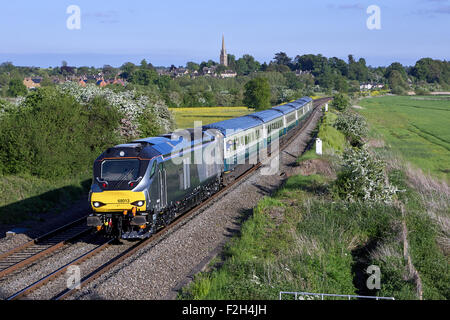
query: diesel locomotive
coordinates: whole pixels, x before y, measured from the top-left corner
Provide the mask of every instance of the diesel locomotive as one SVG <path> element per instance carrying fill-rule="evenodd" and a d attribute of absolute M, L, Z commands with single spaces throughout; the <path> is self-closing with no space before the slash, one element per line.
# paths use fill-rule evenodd
<path fill-rule="evenodd" d="M 240 117 L 226 120 L 191 129 L 182 130 L 160 136 L 141 139 L 109 148 L 96 159 L 93 166 L 93 180 L 89 195 L 89 201 L 92 211 L 87 220 L 87 224 L 112 237 L 126 239 L 140 239 L 149 237 L 158 230 L 170 224 L 173 220 L 215 193 L 258 163 L 277 144 L 282 144 L 300 128 L 313 108 L 312 99 L 307 96 L 292 102 Z"/>

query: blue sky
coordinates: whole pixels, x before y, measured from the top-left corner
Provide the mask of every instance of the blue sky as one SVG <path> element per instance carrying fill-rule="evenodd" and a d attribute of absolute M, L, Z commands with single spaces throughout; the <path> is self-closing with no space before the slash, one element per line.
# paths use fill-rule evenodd
<path fill-rule="evenodd" d="M 252 55 L 260 62 L 271 60 L 276 52 L 284 51 L 291 57 L 307 53 L 322 54 L 328 57 L 336 56 L 347 60 L 347 55 L 351 53 L 357 58 L 364 57 L 370 66 L 387 65 L 395 61 L 412 66 L 421 56 L 450 60 L 450 0 L 400 0 L 390 1 L 372 0 L 368 1 L 336 0 L 238 0 L 183 0 L 148 1 L 89 0 L 27 1 L 17 0 L 0 3 L 0 62 L 11 61 L 16 65 L 31 65 L 43 67 L 60 65 L 63 59 L 71 65 L 101 66 L 107 64 L 118 66 L 127 61 L 138 63 L 143 58 L 155 65 L 185 65 L 187 61 L 219 60 L 222 32 L 225 36 L 227 51 L 239 57 L 247 53 Z M 381 10 L 381 30 L 369 30 L 366 26 L 367 15 L 366 10 L 369 5 L 378 5 Z M 69 16 L 65 11 L 69 5 L 78 5 L 81 10 L 81 30 L 68 30 L 65 24 Z"/>

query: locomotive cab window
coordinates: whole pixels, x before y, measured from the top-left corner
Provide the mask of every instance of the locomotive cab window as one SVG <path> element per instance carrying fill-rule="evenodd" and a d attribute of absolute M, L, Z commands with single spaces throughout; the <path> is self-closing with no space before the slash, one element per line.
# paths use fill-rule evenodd
<path fill-rule="evenodd" d="M 135 180 L 138 178 L 139 170 L 139 159 L 128 159 L 126 160 L 106 160 L 102 162 L 101 169 L 101 180 L 112 181 L 131 180 Z"/>
<path fill-rule="evenodd" d="M 154 177 L 153 176 L 156 170 L 156 166 L 157 162 L 156 159 L 153 163 L 150 174 L 150 177 Z"/>

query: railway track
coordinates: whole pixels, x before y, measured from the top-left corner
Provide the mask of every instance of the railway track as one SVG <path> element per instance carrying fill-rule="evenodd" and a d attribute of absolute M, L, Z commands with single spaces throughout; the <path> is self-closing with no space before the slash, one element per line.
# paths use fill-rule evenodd
<path fill-rule="evenodd" d="M 198 212 L 226 193 L 234 186 L 244 180 L 262 166 L 260 162 L 231 183 L 197 206 L 176 218 L 171 224 L 160 230 L 151 237 L 140 241 L 134 244 L 130 245 L 120 253 L 85 276 L 80 281 L 79 286 L 72 288 L 68 288 L 60 292 L 53 296 L 52 300 L 61 300 L 66 298 L 75 293 L 81 287 L 85 286 L 99 277 L 120 263 L 133 255 L 139 250 L 161 238 L 176 227 L 186 222 Z M 13 300 L 25 297 L 38 288 L 67 271 L 70 266 L 78 265 L 102 251 L 110 245 L 113 240 L 111 239 L 99 245 L 95 248 L 70 262 L 32 284 L 8 297 L 7 300 Z M 313 111 L 300 129 L 288 140 L 284 143 L 283 147 L 290 144 L 308 125 L 314 117 L 312 116 L 318 111 L 320 106 L 332 98 L 322 98 L 313 101 Z M 20 248 L 11 251 L 21 252 Z M 76 221 L 84 220 L 85 222 L 85 218 Z"/>
<path fill-rule="evenodd" d="M 35 261 L 44 257 L 55 251 L 70 242 L 75 240 L 91 230 L 85 225 L 86 217 L 84 217 L 75 221 L 65 225 L 48 233 L 0 255 L 0 278 L 29 265 Z"/>

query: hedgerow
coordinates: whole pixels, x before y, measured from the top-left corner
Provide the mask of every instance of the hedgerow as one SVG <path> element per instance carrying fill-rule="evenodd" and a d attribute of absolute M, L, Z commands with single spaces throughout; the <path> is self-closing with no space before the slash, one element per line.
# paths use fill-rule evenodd
<path fill-rule="evenodd" d="M 174 125 L 174 120 L 165 103 L 157 98 L 151 97 L 148 95 L 140 94 L 135 90 L 128 90 L 116 92 L 108 88 L 101 88 L 89 83 L 85 88 L 73 82 L 68 82 L 58 87 L 61 92 L 71 95 L 81 104 L 88 104 L 96 97 L 101 97 L 122 114 L 120 129 L 120 134 L 128 139 L 147 136 L 150 133 L 154 135 L 171 131 Z M 153 127 L 151 131 L 147 130 L 149 126 Z"/>
<path fill-rule="evenodd" d="M 60 92 L 52 88 L 43 88 L 29 94 L 25 100 L 13 112 L 7 113 L 0 119 L 0 174 L 12 174 L 27 173 L 44 178 L 52 178 L 72 175 L 88 169 L 94 160 L 103 149 L 121 141 L 117 131 L 122 114 L 104 99 L 100 97 L 93 98 L 89 104 L 80 104 L 74 97 Z"/>

